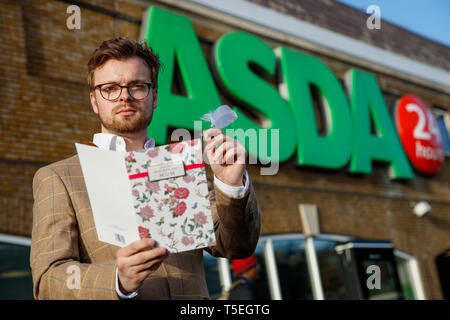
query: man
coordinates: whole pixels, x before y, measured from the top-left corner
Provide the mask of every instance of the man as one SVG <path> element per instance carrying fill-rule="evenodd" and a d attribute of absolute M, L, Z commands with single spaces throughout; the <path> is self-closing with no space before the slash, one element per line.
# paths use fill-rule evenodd
<path fill-rule="evenodd" d="M 256 257 L 253 255 L 249 257 L 244 259 L 236 259 L 232 261 L 233 271 L 236 277 L 235 281 L 233 283 L 229 293 L 229 300 L 254 300 L 256 295 L 255 293 L 256 289 L 255 281 L 259 279 L 260 273 L 260 268 Z"/>
<path fill-rule="evenodd" d="M 34 199 L 32 240 L 30 260 L 33 275 L 34 295 L 36 299 L 205 299 L 209 298 L 203 267 L 203 250 L 196 250 L 169 255 L 167 250 L 158 246 L 153 239 L 141 239 L 121 248 L 101 242 L 98 239 L 78 155 L 69 158 L 39 169 L 36 173 L 33 182 Z M 157 105 L 157 79 L 160 63 L 151 48 L 127 39 L 118 38 L 103 42 L 94 52 L 88 64 L 90 95 L 91 104 L 101 123 L 101 133 L 94 135 L 93 144 L 101 148 L 120 151 L 130 151 L 154 147 L 154 140 L 145 135 Z M 220 129 L 210 129 L 203 132 L 207 142 L 207 156 L 214 174 L 214 190 L 210 190 L 211 207 L 216 237 L 216 246 L 207 249 L 214 257 L 241 258 L 252 254 L 258 241 L 261 221 L 257 200 L 245 168 L 245 150 L 242 145 L 224 135 Z"/>

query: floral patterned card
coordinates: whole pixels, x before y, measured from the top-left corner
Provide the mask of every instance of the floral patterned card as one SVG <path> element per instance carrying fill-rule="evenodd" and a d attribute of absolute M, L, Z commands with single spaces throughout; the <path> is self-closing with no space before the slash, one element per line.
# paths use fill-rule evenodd
<path fill-rule="evenodd" d="M 195 139 L 144 150 L 140 150 L 126 153 L 125 160 L 138 227 L 141 238 L 148 237 L 156 240 L 160 246 L 167 248 L 170 252 L 180 252 L 215 245 L 215 237 L 204 164 L 202 158 L 202 144 L 200 139 Z M 184 175 L 153 181 L 149 180 L 149 173 L 162 164 L 181 162 L 184 166 Z"/>

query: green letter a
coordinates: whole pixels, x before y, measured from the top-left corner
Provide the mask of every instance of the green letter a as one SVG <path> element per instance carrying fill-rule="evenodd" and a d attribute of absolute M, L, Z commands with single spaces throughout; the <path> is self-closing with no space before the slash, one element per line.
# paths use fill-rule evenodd
<path fill-rule="evenodd" d="M 192 25 L 189 19 L 161 9 L 156 7 L 151 7 L 148 12 L 148 18 L 145 36 L 146 41 L 154 50 L 158 54 L 163 67 L 159 75 L 158 86 L 158 106 L 154 113 L 154 117 L 149 128 L 149 135 L 153 137 L 157 144 L 166 144 L 167 127 L 194 129 L 194 121 L 199 120 L 202 115 L 220 106 L 221 102 L 216 88 Z M 178 63 L 187 96 L 176 95 L 171 92 L 175 63 L 175 58 Z"/>
<path fill-rule="evenodd" d="M 244 134 L 235 134 L 232 138 L 236 139 L 247 148 L 250 155 L 258 158 L 264 163 L 269 162 L 281 162 L 287 160 L 294 154 L 296 145 L 295 122 L 288 105 L 276 89 L 251 70 L 250 63 L 257 65 L 265 71 L 271 77 L 276 75 L 277 58 L 271 47 L 253 35 L 241 32 L 225 34 L 215 45 L 214 50 L 213 70 L 225 92 L 243 105 L 250 109 L 256 110 L 267 121 L 266 128 L 270 136 L 269 140 L 262 139 L 261 134 L 265 129 L 236 108 L 234 109 L 238 115 L 238 120 L 229 127 L 236 129 L 244 128 L 248 131 L 260 133 L 258 140 L 252 138 L 247 145 Z M 279 141 L 273 137 L 273 129 L 279 130 Z"/>
<path fill-rule="evenodd" d="M 350 97 L 354 129 L 354 148 L 351 161 L 350 172 L 367 173 L 371 173 L 372 169 L 372 160 L 390 162 L 390 176 L 396 178 L 413 179 L 413 173 L 406 157 L 394 128 L 381 92 L 374 76 L 363 72 L 353 69 L 346 73 L 345 80 Z M 371 133 L 370 117 L 373 118 L 377 135 Z"/>

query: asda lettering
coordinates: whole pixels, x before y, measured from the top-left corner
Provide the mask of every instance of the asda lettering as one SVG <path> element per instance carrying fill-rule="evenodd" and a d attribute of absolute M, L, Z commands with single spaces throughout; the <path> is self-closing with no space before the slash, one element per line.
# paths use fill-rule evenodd
<path fill-rule="evenodd" d="M 149 127 L 149 134 L 160 144 L 165 144 L 168 127 L 194 129 L 194 122 L 207 112 L 222 104 L 217 87 L 243 108 L 259 115 L 259 120 L 251 118 L 244 112 L 234 106 L 238 119 L 229 127 L 235 129 L 268 129 L 269 136 L 272 130 L 279 129 L 279 139 L 278 154 L 271 154 L 271 138 L 267 145 L 249 148 L 246 136 L 233 137 L 246 147 L 251 155 L 263 161 L 284 162 L 296 154 L 297 164 L 332 169 L 338 169 L 349 165 L 349 172 L 371 174 L 373 160 L 389 163 L 391 177 L 397 179 L 412 179 L 414 175 L 391 118 L 375 76 L 356 69 L 350 69 L 345 76 L 345 85 L 348 97 L 338 79 L 328 66 L 315 57 L 281 46 L 274 50 L 262 40 L 252 34 L 241 32 L 230 33 L 223 36 L 216 42 L 211 52 L 209 68 L 191 22 L 188 18 L 154 7 L 149 7 L 142 32 L 146 40 L 158 54 L 164 66 L 159 76 L 158 103 L 161 107 L 154 111 L 158 121 L 153 121 Z M 324 108 L 324 132 L 319 132 L 316 123 L 311 86 L 315 87 L 320 94 Z M 185 91 L 185 96 L 172 93 L 173 74 L 177 63 Z M 278 89 L 254 73 L 249 64 L 256 65 L 269 75 L 278 79 Z M 428 158 L 435 156 L 424 148 L 422 152 Z M 371 119 L 375 126 L 376 135 L 371 132 Z M 268 152 L 260 152 L 262 148 L 267 148 Z"/>

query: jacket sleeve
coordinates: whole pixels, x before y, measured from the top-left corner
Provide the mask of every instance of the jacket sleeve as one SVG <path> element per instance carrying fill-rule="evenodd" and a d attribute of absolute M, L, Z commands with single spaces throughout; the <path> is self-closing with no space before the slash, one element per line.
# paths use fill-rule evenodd
<path fill-rule="evenodd" d="M 243 199 L 234 199 L 227 196 L 214 184 L 214 189 L 210 191 L 210 198 L 216 241 L 216 246 L 212 246 L 206 249 L 211 255 L 218 257 L 224 257 L 230 259 L 235 259 L 246 258 L 253 254 L 259 239 L 261 224 L 261 214 L 253 187 L 250 180 L 250 185 L 248 194 Z"/>
<path fill-rule="evenodd" d="M 30 263 L 32 271 L 34 298 L 39 299 L 118 299 L 115 287 L 115 276 L 116 264 L 115 260 L 102 263 L 81 263 L 79 249 L 79 235 L 76 216 L 69 193 L 61 178 L 55 171 L 48 167 L 37 170 L 33 180 L 33 195 L 34 199 L 33 212 L 32 238 L 30 256 Z"/>

